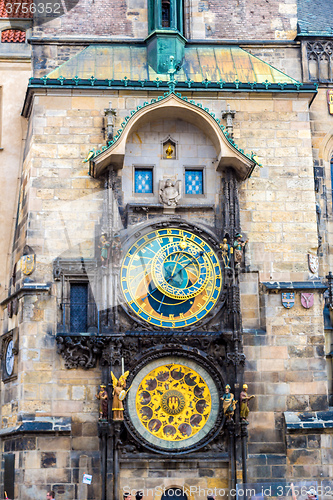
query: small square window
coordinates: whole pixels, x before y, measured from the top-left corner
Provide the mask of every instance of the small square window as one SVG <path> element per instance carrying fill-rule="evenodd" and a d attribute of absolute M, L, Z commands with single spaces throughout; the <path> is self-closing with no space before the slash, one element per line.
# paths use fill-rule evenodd
<path fill-rule="evenodd" d="M 153 170 L 150 168 L 135 168 L 135 173 L 134 192 L 137 193 L 153 193 Z"/>
<path fill-rule="evenodd" d="M 186 169 L 185 172 L 185 194 L 194 195 L 202 195 L 203 193 L 203 170 L 201 169 L 189 170 L 191 169 Z"/>

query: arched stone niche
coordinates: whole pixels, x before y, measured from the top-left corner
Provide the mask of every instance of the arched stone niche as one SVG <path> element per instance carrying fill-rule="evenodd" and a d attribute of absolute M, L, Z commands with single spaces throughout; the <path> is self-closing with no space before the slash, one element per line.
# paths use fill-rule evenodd
<path fill-rule="evenodd" d="M 239 179 L 243 180 L 250 176 L 256 164 L 257 163 L 249 158 L 230 143 L 215 118 L 211 116 L 209 112 L 195 104 L 191 103 L 172 93 L 166 97 L 149 104 L 136 111 L 130 118 L 125 125 L 121 135 L 117 141 L 91 161 L 91 174 L 98 178 L 105 170 L 110 169 L 118 170 L 124 168 L 124 161 L 126 150 L 126 145 L 131 134 L 135 131 L 143 128 L 145 124 L 153 122 L 159 122 L 162 120 L 181 120 L 193 125 L 202 131 L 205 135 L 209 137 L 216 151 L 216 156 L 215 169 L 219 171 L 225 168 L 233 167 Z"/>

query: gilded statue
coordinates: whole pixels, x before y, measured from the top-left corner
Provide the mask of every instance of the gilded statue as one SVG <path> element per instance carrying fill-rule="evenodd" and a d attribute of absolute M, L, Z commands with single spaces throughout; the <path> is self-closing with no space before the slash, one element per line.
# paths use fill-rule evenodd
<path fill-rule="evenodd" d="M 248 240 L 244 241 L 242 239 L 242 234 L 238 233 L 237 233 L 235 237 L 234 246 L 235 263 L 239 265 L 241 263 L 243 256 L 244 249 L 246 245 L 248 242 Z"/>
<path fill-rule="evenodd" d="M 243 389 L 241 393 L 240 394 L 240 418 L 247 423 L 248 423 L 247 416 L 248 418 L 249 412 L 248 402 L 256 396 L 253 395 L 249 396 L 247 392 L 248 388 L 248 384 L 243 384 Z"/>
<path fill-rule="evenodd" d="M 230 390 L 231 389 L 229 384 L 228 383 L 225 387 L 225 393 L 222 397 L 221 399 L 223 402 L 223 412 L 224 414 L 227 418 L 229 421 L 233 417 L 237 402 L 234 398 L 234 394 L 231 393 Z"/>
<path fill-rule="evenodd" d="M 113 385 L 113 397 L 112 406 L 113 416 L 113 420 L 124 420 L 123 414 L 124 408 L 122 402 L 125 398 L 129 389 L 126 392 L 126 380 L 129 374 L 129 371 L 127 371 L 122 375 L 120 376 L 119 381 L 115 376 L 111 370 L 111 374 Z"/>

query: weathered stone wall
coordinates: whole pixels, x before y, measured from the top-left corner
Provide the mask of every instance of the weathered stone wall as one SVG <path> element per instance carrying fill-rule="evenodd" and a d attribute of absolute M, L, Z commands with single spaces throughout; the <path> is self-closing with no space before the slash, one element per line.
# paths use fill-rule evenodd
<path fill-rule="evenodd" d="M 221 461 L 205 461 L 189 459 L 183 460 L 169 460 L 167 468 L 164 461 L 158 460 L 154 462 L 147 462 L 143 460 L 138 463 L 131 463 L 128 461 L 122 461 L 120 473 L 120 494 L 130 490 L 133 496 L 138 491 L 142 491 L 146 500 L 160 500 L 161 496 L 166 489 L 171 488 L 179 488 L 186 494 L 189 499 L 193 500 L 198 498 L 202 500 L 208 496 L 213 496 L 217 491 L 217 496 L 223 496 L 222 491 L 228 489 L 228 463 Z"/>
<path fill-rule="evenodd" d="M 227 4 L 218 0 L 185 0 L 184 4 L 185 20 L 184 18 L 185 36 L 189 39 L 203 40 L 232 39 L 255 40 L 294 39 L 296 35 L 297 15 L 297 0 L 277 0 L 248 2 L 247 0 L 233 0 Z M 148 23 L 147 0 L 120 0 L 96 1 L 92 3 L 87 0 L 82 0 L 65 15 L 34 28 L 34 36 L 58 36 L 75 35 L 79 37 L 86 36 L 120 38 L 134 38 L 145 39 L 148 34 Z"/>
<path fill-rule="evenodd" d="M 249 40 L 294 39 L 296 35 L 297 13 L 297 2 L 294 0 L 289 1 L 271 0 L 268 2 L 264 0 L 258 0 L 254 2 L 249 2 L 246 0 L 233 0 L 227 3 L 216 0 L 194 0 L 192 3 L 192 13 L 189 38 L 200 39 L 238 39 Z"/>
<path fill-rule="evenodd" d="M 1 173 L 0 194 L 1 200 L 5 200 L 0 213 L 1 234 L 0 243 L 0 295 L 1 301 L 5 298 L 10 275 L 12 271 L 11 254 L 15 220 L 16 216 L 19 182 L 26 129 L 26 121 L 20 115 L 27 83 L 31 73 L 31 63 L 29 59 L 24 61 L 1 60 L 0 65 L 1 109 L 1 128 L 0 143 Z"/>

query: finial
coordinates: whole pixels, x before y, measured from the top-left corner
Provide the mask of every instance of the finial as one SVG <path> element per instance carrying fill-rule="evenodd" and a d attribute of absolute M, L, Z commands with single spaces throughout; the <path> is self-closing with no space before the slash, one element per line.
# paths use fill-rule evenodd
<path fill-rule="evenodd" d="M 171 55 L 170 58 L 169 68 L 168 72 L 170 80 L 168 83 L 170 90 L 170 92 L 174 92 L 176 83 L 175 76 L 175 74 L 177 70 L 175 67 L 174 56 Z"/>

